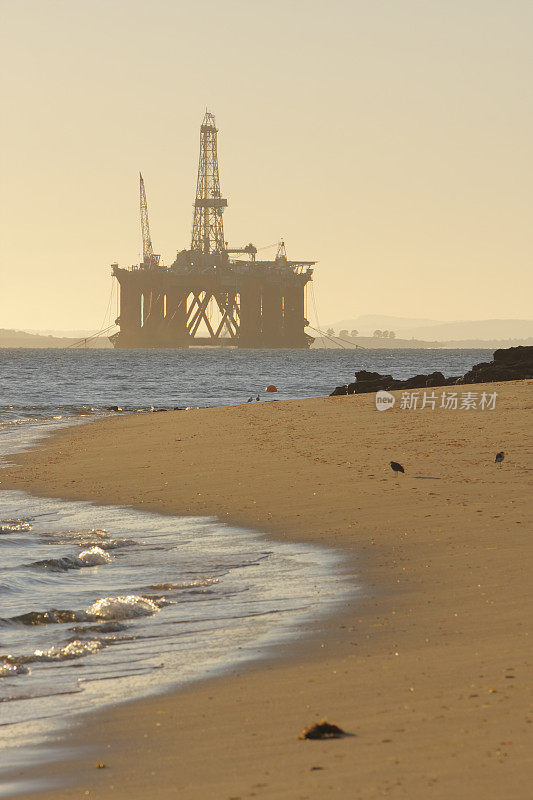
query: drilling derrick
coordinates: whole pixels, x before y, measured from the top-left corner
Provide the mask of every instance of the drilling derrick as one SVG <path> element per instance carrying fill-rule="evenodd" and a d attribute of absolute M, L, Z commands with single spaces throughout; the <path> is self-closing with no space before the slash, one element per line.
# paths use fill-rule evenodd
<path fill-rule="evenodd" d="M 287 256 L 285 243 L 283 240 L 278 243 L 278 247 L 276 256 L 275 261 L 278 264 L 287 264 Z"/>
<path fill-rule="evenodd" d="M 222 213 L 227 204 L 227 200 L 221 197 L 218 163 L 217 146 L 217 131 L 214 115 L 206 111 L 200 130 L 200 151 L 198 169 L 196 197 L 194 207 L 194 214 L 191 250 L 204 254 L 221 253 L 225 246 Z"/>
<path fill-rule="evenodd" d="M 228 201 L 221 196 L 217 152 L 217 131 L 214 115 L 206 111 L 200 130 L 200 146 L 191 249 L 179 251 L 171 267 L 161 266 L 159 255 L 154 255 L 150 234 L 144 181 L 140 174 L 140 200 L 143 243 L 143 263 L 128 269 L 112 264 L 112 272 L 120 284 L 120 316 L 116 319 L 121 331 L 110 338 L 113 345 L 120 348 L 149 348 L 227 345 L 243 348 L 307 348 L 314 341 L 305 331 L 305 288 L 312 277 L 314 261 L 288 261 L 284 240 L 280 242 L 274 260 L 257 260 L 258 249 L 252 244 L 228 248 L 224 238 L 223 213 Z"/>
<path fill-rule="evenodd" d="M 150 233 L 148 215 L 147 203 L 145 186 L 142 174 L 139 172 L 140 182 L 140 208 L 141 226 L 143 245 L 143 265 L 147 268 L 153 268 L 159 266 L 160 255 L 154 254 Z"/>

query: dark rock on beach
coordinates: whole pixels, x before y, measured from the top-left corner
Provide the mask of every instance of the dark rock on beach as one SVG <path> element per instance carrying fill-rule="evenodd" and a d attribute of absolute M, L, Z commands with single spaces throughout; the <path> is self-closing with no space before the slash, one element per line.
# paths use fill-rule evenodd
<path fill-rule="evenodd" d="M 494 352 L 493 361 L 489 363 L 481 363 L 476 365 L 458 381 L 465 384 L 528 379 L 533 378 L 533 346 L 518 346 L 505 349 L 499 349 Z"/>
<path fill-rule="evenodd" d="M 493 361 L 477 364 L 463 376 L 455 376 L 447 378 L 439 371 L 428 374 L 420 374 L 404 380 L 396 380 L 390 375 L 382 375 L 376 372 L 362 370 L 355 373 L 356 380 L 352 383 L 336 387 L 330 396 L 365 393 L 374 393 L 381 390 L 386 391 L 420 389 L 453 385 L 529 379 L 533 378 L 533 346 L 519 346 L 506 349 L 499 349 L 494 352 Z"/>
<path fill-rule="evenodd" d="M 356 381 L 347 385 L 338 387 L 332 392 L 331 396 L 340 395 L 366 393 L 374 393 L 381 390 L 391 391 L 396 390 L 406 390 L 450 385 L 458 381 L 457 377 L 447 378 L 440 372 L 435 372 L 427 375 L 425 374 L 417 375 L 405 380 L 399 380 L 393 379 L 391 375 L 379 375 L 379 373 L 366 373 L 365 371 L 355 372 Z"/>

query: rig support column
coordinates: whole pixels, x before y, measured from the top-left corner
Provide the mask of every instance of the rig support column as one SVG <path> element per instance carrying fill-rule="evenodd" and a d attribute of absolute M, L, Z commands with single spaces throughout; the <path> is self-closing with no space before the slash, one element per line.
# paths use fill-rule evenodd
<path fill-rule="evenodd" d="M 281 287 L 277 284 L 262 287 L 262 323 L 263 343 L 265 347 L 274 347 L 279 346 L 283 337 L 283 311 Z"/>
<path fill-rule="evenodd" d="M 143 306 L 143 328 L 156 331 L 160 327 L 163 321 L 164 315 L 164 293 L 156 287 L 143 292 L 144 299 Z"/>
<path fill-rule="evenodd" d="M 288 341 L 294 342 L 304 338 L 304 328 L 306 320 L 304 318 L 304 286 L 299 283 L 285 288 L 284 295 L 284 338 Z"/>
<path fill-rule="evenodd" d="M 256 347 L 261 346 L 261 294 L 259 284 L 255 281 L 246 281 L 246 284 L 241 287 L 240 294 L 240 325 L 239 338 L 242 347 Z"/>
<path fill-rule="evenodd" d="M 133 284 L 125 282 L 120 282 L 120 306 L 119 317 L 121 330 L 127 333 L 135 333 L 141 328 L 141 293 L 139 288 Z"/>
<path fill-rule="evenodd" d="M 186 322 L 186 302 L 187 294 L 175 289 L 167 290 L 166 297 L 166 304 L 165 325 L 169 336 L 173 339 L 185 342 L 187 337 Z"/>

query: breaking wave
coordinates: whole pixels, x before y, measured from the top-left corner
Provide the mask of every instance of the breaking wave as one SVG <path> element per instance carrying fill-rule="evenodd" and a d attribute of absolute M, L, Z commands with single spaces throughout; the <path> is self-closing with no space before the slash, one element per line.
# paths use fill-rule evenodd
<path fill-rule="evenodd" d="M 12 677 L 16 675 L 25 674 L 29 674 L 30 671 L 28 667 L 24 664 L 15 661 L 11 662 L 0 663 L 0 678 Z"/>
<path fill-rule="evenodd" d="M 161 598 L 156 599 L 134 595 L 102 598 L 91 605 L 87 611 L 87 619 L 91 621 L 96 620 L 121 620 L 144 616 L 148 616 L 157 612 L 163 605 L 167 605 L 169 602 Z"/>
<path fill-rule="evenodd" d="M 163 598 L 152 598 L 135 595 L 124 595 L 126 596 L 105 597 L 96 601 L 85 610 L 79 611 L 67 609 L 50 609 L 46 611 L 32 611 L 6 619 L 0 620 L 3 625 L 17 623 L 32 626 L 78 622 L 121 621 L 151 615 L 159 611 L 162 606 L 168 605 L 169 601 Z"/>
<path fill-rule="evenodd" d="M 111 643 L 103 640 L 95 639 L 85 641 L 74 639 L 62 647 L 52 646 L 47 649 L 36 649 L 32 654 L 17 656 L 8 655 L 0 657 L 0 678 L 12 677 L 16 675 L 30 674 L 29 664 L 37 663 L 66 661 L 73 660 L 94 654 Z"/>
<path fill-rule="evenodd" d="M 83 641 L 76 639 L 61 647 L 51 647 L 45 650 L 35 650 L 33 656 L 28 657 L 30 662 L 41 661 L 39 662 L 66 660 L 71 660 L 95 653 L 107 645 L 103 640 L 94 639 L 87 641 Z"/>
<path fill-rule="evenodd" d="M 27 532 L 32 530 L 32 526 L 29 520 L 25 519 L 10 519 L 8 520 L 3 520 L 0 524 L 0 534 L 18 533 L 23 532 Z"/>
<path fill-rule="evenodd" d="M 155 591 L 163 591 L 184 590 L 210 586 L 219 583 L 219 578 L 205 578 L 203 579 L 198 579 L 186 582 L 172 583 L 166 583 L 152 584 L 149 588 Z"/>
<path fill-rule="evenodd" d="M 28 566 L 33 568 L 49 570 L 50 571 L 61 572 L 73 569 L 79 569 L 87 567 L 92 567 L 110 563 L 114 557 L 98 546 L 94 546 L 86 550 L 80 552 L 78 556 L 66 556 L 57 558 L 45 559 L 34 562 Z"/>
<path fill-rule="evenodd" d="M 110 536 L 107 531 L 99 529 L 90 529 L 83 531 L 73 531 L 61 532 L 46 534 L 52 545 L 75 545 L 84 548 L 91 548 L 96 547 L 106 551 L 121 548 L 138 543 L 133 540 L 126 538 L 114 537 Z"/>

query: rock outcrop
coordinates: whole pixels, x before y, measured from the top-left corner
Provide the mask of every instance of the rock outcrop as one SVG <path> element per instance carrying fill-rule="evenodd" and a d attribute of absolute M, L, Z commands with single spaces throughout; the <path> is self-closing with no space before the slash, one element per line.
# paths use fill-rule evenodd
<path fill-rule="evenodd" d="M 373 393 L 383 389 L 387 391 L 420 389 L 461 384 L 484 383 L 503 381 L 529 379 L 533 379 L 533 346 L 520 346 L 495 350 L 492 362 L 486 362 L 475 365 L 471 370 L 462 376 L 455 376 L 447 378 L 440 372 L 435 372 L 428 374 L 420 374 L 404 380 L 398 380 L 389 375 L 383 375 L 379 373 L 362 370 L 355 373 L 355 381 L 344 386 L 337 386 L 329 396 L 365 393 Z"/>
<path fill-rule="evenodd" d="M 518 346 L 505 349 L 495 350 L 492 362 L 477 364 L 459 380 L 462 384 L 529 379 L 533 378 L 533 346 Z"/>

